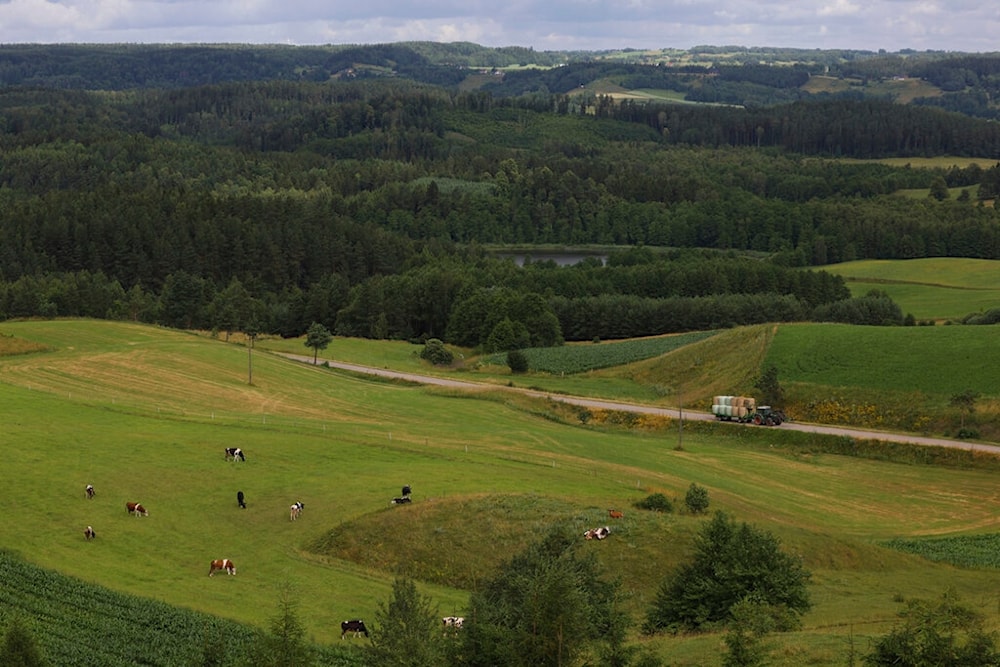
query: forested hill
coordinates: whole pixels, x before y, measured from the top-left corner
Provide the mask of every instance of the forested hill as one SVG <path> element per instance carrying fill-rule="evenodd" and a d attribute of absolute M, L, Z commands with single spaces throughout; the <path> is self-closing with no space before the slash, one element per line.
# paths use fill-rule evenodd
<path fill-rule="evenodd" d="M 110 91 L 68 90 L 37 85 L 0 87 L 0 317 L 78 315 L 137 319 L 176 326 L 300 334 L 314 321 L 343 334 L 420 339 L 431 335 L 466 344 L 486 344 L 501 324 L 507 346 L 638 335 L 822 316 L 879 323 L 903 320 L 884 300 L 831 312 L 849 294 L 839 278 L 798 268 L 862 258 L 945 256 L 1000 258 L 1000 221 L 992 203 L 1000 189 L 1000 167 L 969 162 L 931 170 L 838 159 L 852 157 L 960 155 L 993 158 L 1000 154 L 1000 125 L 962 115 L 886 101 L 831 98 L 754 109 L 625 101 L 606 95 L 583 97 L 538 92 L 507 97 L 391 77 L 317 82 L 278 79 Z M 542 263 L 521 269 L 484 251 L 484 244 L 608 246 L 608 264 L 559 268 Z M 902 197 L 902 190 L 922 190 L 934 196 Z"/>

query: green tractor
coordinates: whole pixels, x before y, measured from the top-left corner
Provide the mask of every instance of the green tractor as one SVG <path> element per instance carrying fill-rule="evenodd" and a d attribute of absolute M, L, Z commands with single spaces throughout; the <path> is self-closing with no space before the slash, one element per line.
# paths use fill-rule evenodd
<path fill-rule="evenodd" d="M 746 419 L 756 425 L 778 426 L 784 421 L 784 414 L 779 410 L 774 409 L 770 406 L 760 406 Z"/>

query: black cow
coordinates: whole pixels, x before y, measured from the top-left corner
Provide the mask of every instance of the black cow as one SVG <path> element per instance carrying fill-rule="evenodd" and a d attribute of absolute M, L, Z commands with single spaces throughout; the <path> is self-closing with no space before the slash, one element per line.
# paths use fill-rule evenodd
<path fill-rule="evenodd" d="M 237 492 L 237 498 L 238 506 L 242 509 L 246 508 L 244 492 L 241 490 Z"/>
<path fill-rule="evenodd" d="M 358 619 L 354 619 L 341 622 L 342 634 L 342 640 L 348 633 L 352 633 L 355 638 L 360 634 L 363 634 L 367 638 L 369 635 L 368 631 L 363 621 Z"/>

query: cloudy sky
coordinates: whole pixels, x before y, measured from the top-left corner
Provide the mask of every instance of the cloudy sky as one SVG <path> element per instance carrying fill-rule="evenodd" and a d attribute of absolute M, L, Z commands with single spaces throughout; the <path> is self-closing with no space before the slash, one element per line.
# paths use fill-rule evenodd
<path fill-rule="evenodd" d="M 698 45 L 777 46 L 820 49 L 839 48 L 895 51 L 908 48 L 976 52 L 1000 51 L 1000 4 L 985 0 L 505 0 L 279 0 L 0 0 L 0 43 L 249 43 L 322 44 L 379 43 L 416 40 L 469 41 L 489 46 L 530 46 L 538 50 L 689 47 Z"/>

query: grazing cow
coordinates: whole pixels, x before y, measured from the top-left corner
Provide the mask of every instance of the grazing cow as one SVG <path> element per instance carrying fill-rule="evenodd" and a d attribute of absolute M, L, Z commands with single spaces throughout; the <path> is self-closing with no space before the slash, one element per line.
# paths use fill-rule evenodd
<path fill-rule="evenodd" d="M 623 518 L 623 512 L 613 509 L 608 510 L 610 518 L 614 519 L 618 519 Z"/>
<path fill-rule="evenodd" d="M 458 629 L 463 627 L 464 617 L 458 617 L 450 616 L 442 618 L 443 624 L 446 629 L 450 628 L 454 628 Z"/>
<path fill-rule="evenodd" d="M 290 507 L 290 520 L 293 521 L 297 519 L 301 513 L 304 508 L 304 503 L 300 502 L 295 502 Z"/>
<path fill-rule="evenodd" d="M 390 504 L 395 505 L 410 503 L 412 499 L 408 496 L 393 498 L 390 502 Z"/>
<path fill-rule="evenodd" d="M 93 527 L 88 525 L 84 531 L 85 539 L 89 541 L 90 540 L 95 538 L 96 534 Z"/>
<path fill-rule="evenodd" d="M 238 506 L 242 509 L 246 508 L 244 492 L 241 490 L 237 492 L 237 498 Z"/>
<path fill-rule="evenodd" d="M 358 619 L 354 619 L 341 622 L 342 634 L 342 640 L 348 633 L 352 633 L 355 638 L 360 634 L 363 634 L 367 638 L 369 635 L 368 631 L 363 621 Z"/>
<path fill-rule="evenodd" d="M 148 516 L 148 512 L 140 503 L 130 502 L 126 503 L 127 512 L 136 516 Z"/>
<path fill-rule="evenodd" d="M 214 576 L 215 571 L 225 571 L 230 575 L 236 575 L 236 567 L 230 559 L 217 559 L 211 561 L 209 576 Z"/>
<path fill-rule="evenodd" d="M 86 499 L 93 499 L 95 495 L 95 491 L 93 485 L 88 484 L 85 489 Z"/>
<path fill-rule="evenodd" d="M 246 461 L 245 456 L 243 452 L 240 448 L 237 447 L 233 448 L 225 448 L 225 456 L 226 460 L 232 459 L 234 462 L 238 460 L 241 461 Z"/>
<path fill-rule="evenodd" d="M 407 497 L 411 495 L 411 489 L 410 485 L 404 485 L 401 490 L 401 494 L 403 497 Z"/>

